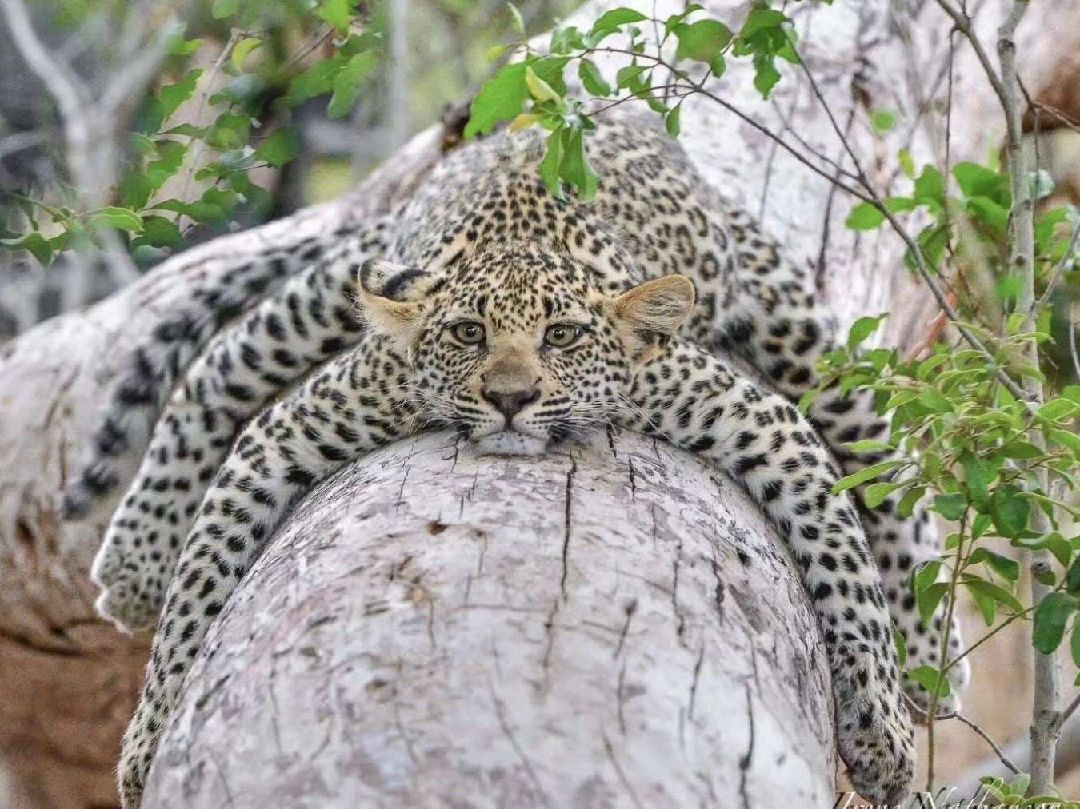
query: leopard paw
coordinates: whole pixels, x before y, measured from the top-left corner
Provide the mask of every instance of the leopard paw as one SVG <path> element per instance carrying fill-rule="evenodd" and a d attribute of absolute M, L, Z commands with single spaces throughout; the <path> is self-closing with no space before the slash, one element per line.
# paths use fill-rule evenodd
<path fill-rule="evenodd" d="M 901 805 L 909 793 L 915 773 L 916 756 L 912 723 L 906 707 L 897 699 L 870 700 L 863 695 L 858 700 L 838 706 L 838 746 L 841 757 L 847 766 L 851 782 L 860 795 L 872 803 L 892 806 Z"/>

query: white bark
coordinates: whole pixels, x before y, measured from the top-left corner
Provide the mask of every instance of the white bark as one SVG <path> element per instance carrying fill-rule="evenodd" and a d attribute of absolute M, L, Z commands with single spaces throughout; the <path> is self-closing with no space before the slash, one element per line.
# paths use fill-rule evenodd
<path fill-rule="evenodd" d="M 682 451 L 632 434 L 599 435 L 593 443 L 536 459 L 478 459 L 445 434 L 405 441 L 359 461 L 311 494 L 279 533 L 215 625 L 152 770 L 143 806 L 448 807 L 832 806 L 834 798 L 832 707 L 828 671 L 813 613 L 774 532 L 740 491 Z"/>
<path fill-rule="evenodd" d="M 112 772 L 120 733 L 134 702 L 146 641 L 123 639 L 95 618 L 92 609 L 93 589 L 86 574 L 103 526 L 60 524 L 56 515 L 60 490 L 90 432 L 98 402 L 107 399 L 117 371 L 127 359 L 131 346 L 145 338 L 169 311 L 172 302 L 184 294 L 184 279 L 194 273 L 219 273 L 270 248 L 319 232 L 328 232 L 341 222 L 358 221 L 402 198 L 438 157 L 438 130 L 428 130 L 410 144 L 356 194 L 335 203 L 304 211 L 287 220 L 219 240 L 162 266 L 124 292 L 83 313 L 62 317 L 36 328 L 0 350 L 0 806 L 83 806 L 113 801 Z M 841 227 L 853 201 L 830 191 L 829 184 L 787 155 L 768 138 L 706 99 L 689 104 L 683 114 L 684 144 L 701 173 L 729 195 L 749 206 L 795 259 L 820 271 L 826 297 L 838 308 L 844 321 L 866 311 L 919 311 L 904 295 L 912 295 L 899 269 L 900 245 L 890 234 L 857 235 Z M 947 58 L 946 38 L 948 29 L 930 3 L 923 3 L 917 25 L 900 10 L 902 3 L 852 2 L 824 4 L 791 4 L 788 9 L 796 18 L 805 55 L 834 116 L 843 128 L 851 118 L 852 148 L 873 178 L 883 177 L 894 163 L 896 148 L 910 142 L 918 157 L 939 154 L 944 120 L 939 112 L 919 112 L 921 99 L 942 99 L 945 86 L 936 81 Z M 683 774 L 708 765 L 718 773 L 713 784 L 727 783 L 746 748 L 747 709 L 746 689 L 751 680 L 739 681 L 738 674 L 748 673 L 749 644 L 737 645 L 742 629 L 713 621 L 714 606 L 699 589 L 712 573 L 701 565 L 686 564 L 687 587 L 680 586 L 687 599 L 682 613 L 696 643 L 708 638 L 705 660 L 716 669 L 702 667 L 702 676 L 711 677 L 714 712 L 695 711 L 694 727 L 684 730 L 698 745 L 684 753 L 678 735 L 658 743 L 654 725 L 630 742 L 606 727 L 615 754 L 630 756 L 623 768 L 646 806 L 657 768 L 681 766 Z M 206 663 L 207 670 L 232 665 L 242 655 L 250 655 L 256 670 L 266 671 L 265 651 L 240 640 L 244 621 L 265 634 L 271 624 L 298 634 L 304 624 L 301 615 L 258 611 L 279 607 L 266 601 L 279 592 L 254 588 L 254 584 L 295 572 L 295 586 L 319 598 L 307 603 L 316 610 L 318 599 L 332 595 L 344 604 L 344 592 L 333 587 L 369 590 L 385 596 L 388 586 L 374 574 L 356 570 L 335 582 L 316 579 L 320 556 L 312 559 L 312 570 L 291 569 L 287 553 L 281 560 L 269 555 L 215 636 L 230 643 Z M 828 119 L 805 78 L 789 66 L 771 102 L 760 100 L 744 67 L 732 59 L 730 71 L 717 89 L 725 98 L 800 148 L 800 140 L 818 146 L 829 156 L 842 159 L 841 148 Z M 626 560 L 620 568 L 663 584 L 676 559 L 709 559 L 732 541 L 735 534 L 718 534 L 716 549 L 705 545 L 700 533 L 695 541 L 687 534 L 682 557 L 666 542 L 651 543 L 651 534 L 620 534 L 621 548 L 582 543 L 582 556 L 573 557 L 572 597 L 561 620 L 573 609 L 573 626 L 585 627 L 586 588 L 597 587 L 605 599 L 613 591 L 600 585 L 616 581 L 609 569 L 583 566 L 590 557 Z M 560 674 L 549 681 L 553 696 L 541 702 L 526 688 L 508 682 L 501 698 L 511 712 L 515 733 L 526 734 L 526 716 L 515 711 L 527 709 L 538 720 L 552 704 L 584 704 L 568 685 L 571 672 L 596 686 L 597 711 L 611 710 L 611 669 L 583 667 L 613 653 L 607 629 L 558 633 L 553 650 Z M 439 597 L 440 610 L 460 602 L 464 560 L 476 560 L 474 548 L 460 558 L 438 542 L 454 539 L 471 549 L 479 541 L 467 533 L 491 519 L 491 514 L 469 504 L 465 512 L 447 513 L 442 522 L 459 526 L 421 544 L 413 523 L 395 541 L 394 550 L 367 549 L 385 564 L 414 549 L 425 577 L 423 592 L 430 586 Z M 434 613 L 447 639 L 436 662 L 455 674 L 452 682 L 473 684 L 466 668 L 455 668 L 478 637 L 505 637 L 517 644 L 522 661 L 515 661 L 513 670 L 536 675 L 534 622 L 512 623 L 513 614 L 487 616 L 480 624 L 462 618 L 475 612 L 453 614 Z M 657 608 L 651 612 L 654 628 L 638 622 L 642 636 L 636 649 L 643 655 L 657 643 L 655 679 L 638 681 L 657 688 L 634 698 L 642 705 L 667 705 L 667 722 L 687 700 L 686 684 L 695 665 L 694 650 L 672 645 L 670 609 L 666 614 Z M 662 465 L 670 474 L 686 475 L 687 490 L 670 487 L 666 496 L 655 493 L 657 512 L 674 524 L 683 518 L 684 503 L 692 501 L 699 514 L 728 513 L 755 543 L 755 516 L 739 501 L 711 493 L 700 470 L 661 452 Z M 297 650 L 310 647 L 316 651 L 306 671 L 299 666 L 309 655 L 288 656 L 288 669 L 271 675 L 300 679 L 288 695 L 271 690 L 283 711 L 290 703 L 280 702 L 285 697 L 302 699 L 307 691 L 328 694 L 338 688 L 369 712 L 382 703 L 361 701 L 354 682 L 337 671 L 319 665 L 318 655 L 331 655 L 335 622 L 308 631 L 313 643 L 298 639 Z M 986 88 L 980 84 L 968 61 L 957 64 L 958 88 L 954 97 L 954 158 L 965 152 L 979 156 L 997 118 Z M 553 539 L 540 529 L 561 518 L 562 501 L 557 498 L 531 537 L 549 544 L 546 557 L 525 555 L 531 566 L 501 573 L 503 581 L 513 581 L 512 590 L 499 596 L 526 604 L 551 603 L 553 580 L 550 569 Z M 633 509 L 624 502 L 626 473 L 621 456 L 643 451 L 630 439 L 622 439 L 620 457 L 603 459 L 594 452 L 583 452 L 578 461 L 581 479 L 595 478 L 597 507 Z M 800 627 L 804 608 L 790 592 L 790 577 L 779 574 L 784 600 L 771 598 L 778 585 L 772 579 L 758 577 L 767 565 L 749 568 L 742 586 L 728 589 L 727 605 L 742 597 L 769 607 L 768 616 L 780 609 L 788 626 Z M 353 529 L 354 513 L 343 504 L 377 496 L 375 488 L 338 493 L 324 506 L 325 536 L 294 518 L 288 534 L 280 539 L 278 549 L 294 538 L 299 548 L 311 549 L 339 529 L 342 535 Z M 595 761 L 596 733 L 604 714 L 582 718 L 583 731 L 569 724 L 567 749 L 573 750 L 579 739 L 581 756 L 572 756 L 549 740 L 539 740 L 539 725 L 532 726 L 525 751 L 531 763 L 559 752 L 568 771 L 579 773 L 584 761 Z M 785 721 L 806 722 L 804 731 L 816 733 L 827 709 L 821 700 L 817 669 L 812 667 L 809 680 L 800 685 L 798 679 L 763 681 L 762 688 L 784 690 L 775 699 L 756 697 L 755 705 L 797 705 L 800 693 L 818 693 L 818 701 L 785 715 Z M 827 764 L 818 753 L 828 748 L 826 735 L 817 734 L 813 749 L 799 741 L 801 730 L 792 725 L 790 759 L 804 761 L 803 784 L 812 798 L 832 783 Z M 478 480 L 496 481 L 499 474 L 532 475 L 541 491 L 558 491 L 565 479 L 565 461 L 555 458 L 534 464 L 503 465 L 477 464 Z M 300 724 L 319 717 L 330 744 L 345 744 L 345 729 L 366 723 L 366 715 L 338 713 L 330 696 L 322 696 L 325 713 L 304 713 L 300 703 L 282 721 Z M 1054 51 L 1027 48 L 1034 35 L 1046 31 L 1067 0 L 1047 0 L 1032 9 L 1021 32 L 1021 51 L 1033 57 L 1025 65 L 1036 73 L 1040 55 L 1053 56 Z M 259 757 L 247 759 L 247 768 L 229 776 L 258 781 L 260 772 L 284 772 L 288 749 L 264 765 L 266 745 L 273 746 L 275 737 L 260 726 L 252 735 L 232 733 L 233 745 L 262 744 Z M 431 654 L 417 637 L 420 608 L 411 607 L 390 613 L 401 628 L 400 647 L 411 655 Z M 224 702 L 214 721 L 227 717 L 230 699 L 243 707 L 258 694 L 258 681 L 247 682 L 238 675 L 215 698 Z M 618 626 L 625 603 L 619 600 L 639 580 L 624 571 L 614 601 L 597 603 L 595 615 L 604 627 Z M 872 134 L 866 123 L 869 110 L 886 109 L 903 113 L 896 134 L 883 138 Z M 377 634 L 390 626 L 391 616 L 358 623 L 357 638 L 383 641 Z M 738 20 L 748 3 L 710 0 L 707 11 Z M 433 680 L 426 710 L 436 717 L 448 703 Z M 504 540 L 490 543 L 505 563 L 526 547 Z M 563 786 L 542 763 L 531 765 L 542 770 L 541 785 L 553 796 Z M 812 641 L 812 634 L 802 633 L 796 638 L 777 637 L 784 654 Z M 637 596 L 641 612 L 663 594 L 651 587 L 641 586 Z M 668 789 L 706 789 L 706 782 L 684 783 L 685 778 L 665 777 Z M 329 759 L 345 759 L 345 752 L 333 746 L 319 755 L 330 756 L 318 766 L 348 768 Z M 922 321 L 897 319 L 904 327 L 894 332 L 918 338 Z M 583 668 L 573 669 L 570 649 L 561 643 L 568 635 L 574 637 Z M 346 562 L 347 554 L 359 551 L 331 545 L 323 554 Z M 196 704 L 191 698 L 181 709 L 181 727 L 188 727 Z M 412 497 L 401 513 L 424 515 L 423 504 Z M 604 5 L 593 2 L 582 9 L 581 18 L 596 18 Z M 779 784 L 753 776 L 754 789 L 778 790 Z M 155 791 L 178 774 L 163 770 L 151 786 Z M 196 676 L 191 697 L 216 681 Z M 627 656 L 628 676 L 653 677 L 646 669 L 637 670 Z M 303 519 L 315 519 L 321 501 L 312 499 Z M 523 764 L 505 764 L 505 771 L 520 780 Z M 724 726 L 717 746 L 705 745 L 719 724 Z M 575 519 L 584 520 L 591 501 L 582 494 L 581 508 Z M 486 683 L 477 680 L 475 699 L 491 694 Z M 651 756 L 665 744 L 679 751 L 671 756 Z M 410 713 L 405 727 L 431 727 Z M 458 472 L 441 479 L 450 486 L 462 485 Z M 510 522 L 516 515 L 504 502 L 501 517 Z M 990 0 L 981 6 L 990 13 L 1004 4 Z M 413 692 L 407 710 L 421 711 Z M 425 466 L 414 460 L 410 466 L 421 477 Z M 614 476 L 609 489 L 599 482 L 607 475 Z M 546 501 L 537 496 L 531 507 L 538 510 Z M 653 13 L 652 3 L 641 0 L 643 11 Z M 214 764 L 206 763 L 204 778 L 209 779 Z M 169 750 L 178 750 L 179 739 L 169 740 Z M 752 767 L 768 760 L 754 754 Z M 411 679 L 409 688 L 419 688 L 426 683 Z M 662 681 L 675 691 L 670 693 L 658 687 Z M 477 749 L 487 752 L 487 744 L 477 740 Z M 360 620 L 345 610 L 342 619 Z M 601 777 L 613 785 L 612 771 Z M 593 521 L 595 531 L 610 528 Z M 373 474 L 379 471 L 368 464 L 362 467 Z M 506 622 L 497 633 L 495 619 Z M 676 733 L 678 724 L 670 724 L 667 732 Z M 648 762 L 637 759 L 649 749 Z M 507 647 L 501 660 L 514 656 Z M 387 735 L 387 747 L 399 742 Z M 477 660 L 489 660 L 487 649 Z M 226 743 L 221 755 L 232 755 Z M 437 461 L 428 453 L 424 464 Z M 390 594 L 401 604 L 401 594 Z M 501 579 L 492 576 L 491 587 Z"/>

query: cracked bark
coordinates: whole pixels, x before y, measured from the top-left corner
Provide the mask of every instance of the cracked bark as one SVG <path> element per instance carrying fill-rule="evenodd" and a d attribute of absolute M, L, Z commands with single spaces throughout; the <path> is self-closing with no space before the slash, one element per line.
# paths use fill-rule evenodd
<path fill-rule="evenodd" d="M 146 806 L 218 806 L 241 794 L 244 805 L 333 806 L 758 806 L 765 800 L 800 807 L 830 806 L 834 800 L 833 733 L 827 671 L 813 615 L 772 529 L 740 491 L 682 452 L 637 435 L 612 433 L 535 460 L 477 459 L 444 434 L 413 438 L 360 460 L 308 496 L 274 539 L 214 627 L 150 777 Z M 742 594 L 733 604 L 716 598 L 720 588 Z"/>
<path fill-rule="evenodd" d="M 614 447 L 576 450 L 577 472 L 564 457 L 511 466 L 437 457 L 423 441 L 410 444 L 419 455 L 398 461 L 411 473 L 387 482 L 386 500 L 410 515 L 429 462 L 441 468 L 449 491 L 422 544 L 418 528 L 397 549 L 413 548 L 444 597 L 415 606 L 398 598 L 391 609 L 366 601 L 363 616 L 354 615 L 362 594 L 390 586 L 370 573 L 371 562 L 330 546 L 309 568 L 291 567 L 290 537 L 309 544 L 321 538 L 296 517 L 269 556 L 243 591 L 247 600 L 271 572 L 279 596 L 308 587 L 313 600 L 294 609 L 318 612 L 323 623 L 308 625 L 311 648 L 279 673 L 296 687 L 278 692 L 272 665 L 259 678 L 198 676 L 182 709 L 186 728 L 206 727 L 196 697 L 221 701 L 219 747 L 270 744 L 241 773 L 208 763 L 199 772 L 220 785 L 222 802 L 240 798 L 239 785 L 294 759 L 315 758 L 311 777 L 329 777 L 317 768 L 352 755 L 358 771 L 396 783 L 367 751 L 339 749 L 347 729 L 366 726 L 366 711 L 386 711 L 377 675 L 365 700 L 317 717 L 302 714 L 306 694 L 338 691 L 353 700 L 357 682 L 338 673 L 376 659 L 409 662 L 405 650 L 438 647 L 445 676 L 469 697 L 489 691 L 474 680 L 464 616 L 483 615 L 523 645 L 495 642 L 473 651 L 489 672 L 515 732 L 545 791 L 561 788 L 545 761 L 617 761 L 643 803 L 650 806 L 654 781 L 675 788 L 666 766 L 715 765 L 728 774 L 748 747 L 729 717 L 743 716 L 742 687 L 718 688 L 717 670 L 748 661 L 746 647 L 694 646 L 689 640 L 724 637 L 745 619 L 759 636 L 759 654 L 784 659 L 813 633 L 787 634 L 783 622 L 759 620 L 761 614 L 797 620 L 801 601 L 773 598 L 763 614 L 753 605 L 776 587 L 742 542 L 754 543 L 754 516 L 726 487 L 717 495 L 706 473 L 667 448 L 622 435 Z M 87 571 L 103 526 L 60 524 L 56 514 L 60 490 L 132 348 L 166 318 L 190 276 L 219 274 L 268 250 L 372 216 L 404 198 L 439 156 L 441 131 L 423 132 L 353 195 L 256 229 L 225 237 L 165 263 L 130 288 L 90 309 L 47 322 L 0 349 L 0 808 L 114 806 L 113 769 L 120 734 L 134 703 L 147 641 L 122 637 L 94 617 Z M 879 270 L 900 265 L 901 246 L 888 234 L 852 234 L 841 227 L 850 205 L 813 174 L 759 132 L 702 98 L 683 105 L 683 144 L 703 176 L 760 217 L 793 259 L 820 274 L 843 323 L 864 312 L 892 311 L 896 336 L 921 334 L 920 300 L 897 274 Z M 883 185 L 895 149 L 907 145 L 919 161 L 935 150 L 940 113 L 916 109 L 945 58 L 948 27 L 936 19 L 910 20 L 900 5 L 854 0 L 834 7 L 801 3 L 791 6 L 807 61 L 838 121 L 854 120 L 852 146 Z M 759 99 L 743 60 L 733 60 L 718 91 L 774 131 L 789 131 L 824 154 L 840 154 L 826 117 L 796 69 L 786 74 L 769 103 Z M 533 742 L 545 703 L 515 671 L 537 680 L 541 695 L 567 692 L 575 658 L 571 650 L 605 674 L 596 704 L 613 723 L 591 737 L 568 723 L 564 742 Z M 503 472 L 536 481 L 515 494 L 517 503 L 532 503 L 542 520 L 560 520 L 555 539 L 543 534 L 543 558 L 531 558 L 540 535 L 520 530 L 514 542 L 476 535 L 469 521 L 483 523 L 477 507 Z M 961 61 L 954 103 L 954 158 L 983 154 L 994 111 L 986 89 Z M 400 654 L 387 649 L 322 666 L 342 622 L 403 620 L 406 613 L 424 624 L 401 623 Z M 680 556 L 662 529 L 688 499 L 737 515 L 710 543 L 687 536 Z M 228 643 L 282 617 L 245 609 L 245 599 L 232 607 L 202 665 L 239 664 Z M 331 537 L 361 514 L 349 499 L 374 496 L 372 487 L 358 487 L 358 466 L 309 501 L 305 515 L 326 507 L 343 522 L 324 531 Z M 406 768 L 426 750 L 416 702 L 401 699 L 384 741 L 406 751 L 394 760 Z M 687 643 L 656 659 L 656 683 L 679 681 L 680 694 L 643 691 L 642 639 L 657 634 L 657 650 L 671 645 L 675 605 L 684 618 Z M 645 532 L 626 535 L 622 500 L 656 499 L 656 464 L 675 473 L 694 468 L 693 491 L 668 487 L 670 499 L 633 511 Z M 660 698 L 669 700 L 667 753 L 638 759 L 655 729 L 638 706 Z M 1020 35 L 1031 71 L 1039 68 L 1030 42 L 1071 0 L 1048 0 L 1030 11 Z M 228 712 L 232 691 L 242 684 L 270 700 L 248 732 L 224 734 L 249 720 Z M 610 581 L 611 569 L 595 564 L 600 551 L 617 555 L 621 600 L 593 590 L 595 614 L 585 616 L 587 580 Z M 793 704 L 786 722 L 817 729 L 829 709 L 822 700 Z M 821 689 L 818 657 L 782 684 L 788 696 Z M 490 771 L 489 795 L 519 783 L 521 762 L 508 760 Z M 905 125 L 883 137 L 864 124 L 869 109 L 894 110 Z M 749 2 L 706 0 L 707 10 L 737 26 Z M 595 510 L 591 485 L 620 508 L 583 534 Z M 611 803 L 634 803 L 614 769 L 606 775 Z M 294 727 L 307 727 L 312 745 L 286 753 Z M 830 784 L 829 762 L 819 758 L 806 784 Z M 643 3 L 645 13 L 663 15 L 682 8 L 682 2 Z M 459 707 L 451 693 L 426 706 L 432 715 Z M 580 11 L 578 22 L 597 18 L 605 4 L 593 2 Z M 344 553 L 328 579 L 316 561 Z M 521 667 L 541 643 L 545 666 Z M 609 533 L 629 540 L 617 550 L 598 541 Z M 516 584 L 506 593 L 489 590 L 499 576 Z M 169 767 L 154 776 L 163 784 L 182 776 Z M 468 607 L 446 616 L 460 589 Z M 475 747 L 479 767 L 489 756 L 485 738 Z M 471 566 L 448 548 L 472 547 Z M 556 542 L 554 571 L 537 572 L 551 562 L 549 540 Z M 195 753 L 208 736 L 182 740 Z M 521 565 L 512 571 L 500 567 L 517 552 Z M 732 565 L 720 546 L 750 563 Z M 705 744 L 704 727 L 724 732 Z M 763 744 L 769 733 L 759 724 L 755 738 Z M 566 506 L 575 533 L 565 534 Z M 671 579 L 679 565 L 678 601 Z M 754 718 L 770 704 L 758 698 Z M 605 733 L 614 756 L 599 747 Z M 915 4 L 931 16 L 935 4 Z M 749 580 L 730 578 L 745 567 Z M 605 489 L 608 475 L 622 488 Z M 464 728 L 473 716 L 457 713 Z"/>

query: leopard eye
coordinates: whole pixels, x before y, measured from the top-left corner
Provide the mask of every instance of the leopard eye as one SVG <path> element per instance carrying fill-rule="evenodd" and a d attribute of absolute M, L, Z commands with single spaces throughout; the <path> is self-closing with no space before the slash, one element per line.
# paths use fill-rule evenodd
<path fill-rule="evenodd" d="M 485 330 L 483 325 L 479 323 L 470 321 L 463 321 L 450 327 L 451 333 L 456 340 L 466 345 L 475 345 L 484 341 L 485 337 Z"/>
<path fill-rule="evenodd" d="M 555 324 L 548 327 L 545 333 L 544 340 L 546 345 L 556 348 L 566 348 L 574 344 L 580 337 L 583 331 L 580 327 L 570 324 Z"/>

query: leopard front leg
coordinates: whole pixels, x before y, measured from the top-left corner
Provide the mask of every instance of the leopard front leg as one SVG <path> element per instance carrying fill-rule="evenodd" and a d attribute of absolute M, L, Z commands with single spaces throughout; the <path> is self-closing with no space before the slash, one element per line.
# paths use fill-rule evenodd
<path fill-rule="evenodd" d="M 168 401 L 175 382 L 216 333 L 286 281 L 331 261 L 345 251 L 374 252 L 381 246 L 389 220 L 380 219 L 365 225 L 308 237 L 255 256 L 247 249 L 238 257 L 223 241 L 197 247 L 177 257 L 175 272 L 155 279 L 150 276 L 133 291 L 133 306 L 151 308 L 159 305 L 162 283 L 176 284 L 179 277 L 185 289 L 181 299 L 168 292 L 169 311 L 154 330 L 131 349 L 131 358 L 120 371 L 112 395 L 101 410 L 100 423 L 64 493 L 62 508 L 65 519 L 76 520 L 97 517 L 119 487 L 127 486 L 136 471 L 162 407 Z"/>
<path fill-rule="evenodd" d="M 355 311 L 354 289 L 357 271 L 374 243 L 370 240 L 348 241 L 328 252 L 322 262 L 286 282 L 280 289 L 215 338 L 185 374 L 183 383 L 174 393 L 154 431 L 151 444 L 134 479 L 112 519 L 92 569 L 93 579 L 103 588 L 96 605 L 100 613 L 124 630 L 134 631 L 154 624 L 179 552 L 203 496 L 241 426 L 269 400 L 315 366 L 359 340 L 363 330 Z"/>
<path fill-rule="evenodd" d="M 729 279 L 704 270 L 686 272 L 697 283 L 701 300 L 686 329 L 698 345 L 718 347 L 747 359 L 782 395 L 795 402 L 820 383 L 816 367 L 823 355 L 836 347 L 837 323 L 807 288 L 809 280 L 804 272 L 786 260 L 775 243 L 762 233 L 756 222 L 742 210 L 727 209 L 718 197 L 704 218 L 709 224 L 707 240 L 727 245 L 734 269 Z M 937 702 L 940 712 L 959 710 L 959 694 L 969 681 L 968 659 L 960 657 L 963 647 L 957 618 L 950 628 L 947 655 L 939 648 L 949 603 L 942 601 L 927 627 L 915 607 L 912 573 L 921 563 L 942 557 L 942 545 L 938 530 L 921 502 L 909 518 L 899 516 L 900 492 L 871 509 L 865 502 L 866 483 L 854 491 L 869 544 L 882 576 L 883 588 L 894 624 L 902 631 L 907 646 L 909 670 L 925 665 L 937 668 L 959 658 L 948 670 L 952 693 Z M 848 445 L 858 440 L 886 438 L 889 428 L 887 419 L 876 413 L 872 392 L 862 391 L 844 394 L 835 386 L 821 393 L 807 414 L 847 475 L 889 457 L 879 453 L 853 453 Z M 904 674 L 904 690 L 925 713 L 933 700 L 927 690 Z"/>
<path fill-rule="evenodd" d="M 207 493 L 182 550 L 168 589 L 156 632 L 141 699 L 123 741 L 118 777 L 125 808 L 137 806 L 159 741 L 177 701 L 182 684 L 209 627 L 283 517 L 304 493 L 348 460 L 405 435 L 413 429 L 413 411 L 406 394 L 409 382 L 406 363 L 390 346 L 386 337 L 367 336 L 355 351 L 330 363 L 295 393 L 264 412 L 243 431 Z"/>
<path fill-rule="evenodd" d="M 685 341 L 673 340 L 637 371 L 629 395 L 634 407 L 621 420 L 631 428 L 664 436 L 681 447 L 711 459 L 741 484 L 775 523 L 792 556 L 819 620 L 832 674 L 836 706 L 839 751 L 860 794 L 873 801 L 895 805 L 907 794 L 914 772 L 913 730 L 902 694 L 888 610 L 878 574 L 855 509 L 846 495 L 833 495 L 832 488 L 841 475 L 821 440 L 793 404 L 739 377 L 710 354 Z"/>

